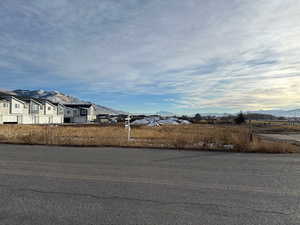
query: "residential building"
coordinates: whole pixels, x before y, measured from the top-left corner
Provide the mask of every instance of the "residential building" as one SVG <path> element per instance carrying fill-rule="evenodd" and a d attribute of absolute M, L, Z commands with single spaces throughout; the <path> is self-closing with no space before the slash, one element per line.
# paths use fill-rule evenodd
<path fill-rule="evenodd" d="M 74 123 L 90 123 L 95 122 L 96 118 L 96 108 L 94 104 L 67 104 L 63 105 L 58 103 L 54 103 L 48 100 L 44 99 L 40 99 L 27 97 L 23 97 L 5 94 L 0 94 L 0 124 L 51 124 Z"/>
<path fill-rule="evenodd" d="M 88 123 L 95 122 L 96 118 L 96 108 L 94 104 L 64 104 L 65 108 L 64 109 L 64 122 L 67 123 Z"/>
<path fill-rule="evenodd" d="M 23 118 L 28 115 L 28 108 L 27 104 L 23 101 L 15 97 L 7 95 L 8 96 L 4 95 L 0 96 L 0 103 L 1 101 L 0 108 L 0 124 L 3 123 L 8 123 L 6 124 L 14 123 L 18 124 L 18 123 L 22 124 L 25 120 L 25 123 L 27 118 Z"/>
<path fill-rule="evenodd" d="M 38 99 L 21 97 L 17 96 L 7 95 L 0 95 L 0 124 L 59 124 L 63 123 L 64 116 L 63 113 L 62 105 L 57 104 L 57 105 L 47 100 Z"/>

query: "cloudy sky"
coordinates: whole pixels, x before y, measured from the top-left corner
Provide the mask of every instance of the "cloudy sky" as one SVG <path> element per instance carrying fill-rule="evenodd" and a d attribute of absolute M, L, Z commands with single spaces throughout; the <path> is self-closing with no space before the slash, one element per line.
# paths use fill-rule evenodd
<path fill-rule="evenodd" d="M 290 109 L 300 107 L 300 0 L 292 0 L 137 0 L 0 0 L 0 88 L 11 89 L 37 89 L 56 90 L 104 105 L 132 112 L 155 112 L 161 110 L 180 113 L 211 112 L 235 112 L 241 110 L 272 109 Z"/>

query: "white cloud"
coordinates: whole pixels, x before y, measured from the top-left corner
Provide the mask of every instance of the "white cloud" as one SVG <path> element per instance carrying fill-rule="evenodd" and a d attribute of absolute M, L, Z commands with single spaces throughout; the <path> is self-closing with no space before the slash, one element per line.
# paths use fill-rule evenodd
<path fill-rule="evenodd" d="M 180 97 L 175 101 L 178 107 L 200 108 L 211 107 L 241 109 L 263 108 L 298 107 L 300 103 L 297 99 L 300 93 L 300 41 L 300 2 L 296 0 L 259 0 L 255 1 L 237 0 L 230 1 L 224 0 L 203 1 L 191 0 L 141 1 L 137 0 L 115 1 L 111 0 L 99 1 L 92 0 L 83 2 L 63 0 L 48 1 L 44 0 L 19 1 L 15 0 L 3 0 L 0 4 L 0 31 L 6 34 L 0 36 L 0 70 L 4 68 L 15 71 L 25 72 L 34 68 L 56 75 L 64 79 L 77 79 L 92 91 L 114 92 L 144 94 L 173 94 Z"/>

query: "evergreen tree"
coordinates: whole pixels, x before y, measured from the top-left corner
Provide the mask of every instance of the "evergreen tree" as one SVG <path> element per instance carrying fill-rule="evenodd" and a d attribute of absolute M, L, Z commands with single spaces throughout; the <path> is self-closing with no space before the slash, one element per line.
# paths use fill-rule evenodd
<path fill-rule="evenodd" d="M 241 111 L 235 119 L 234 118 L 235 123 L 239 125 L 245 123 L 246 121 L 246 119 L 243 113 Z"/>
<path fill-rule="evenodd" d="M 201 121 L 202 120 L 202 116 L 198 113 L 194 116 L 194 120 L 197 121 Z"/>

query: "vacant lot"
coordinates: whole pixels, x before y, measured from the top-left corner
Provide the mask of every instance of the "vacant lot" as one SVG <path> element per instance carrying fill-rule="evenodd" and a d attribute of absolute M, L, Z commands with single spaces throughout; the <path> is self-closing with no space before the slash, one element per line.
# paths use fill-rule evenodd
<path fill-rule="evenodd" d="M 259 152 L 282 153 L 297 152 L 297 147 L 286 142 L 276 142 L 263 140 L 255 135 L 251 136 L 247 126 L 196 125 L 165 126 L 153 128 L 147 127 L 138 127 L 132 129 L 132 137 L 129 142 L 127 138 L 127 130 L 121 126 L 46 126 L 24 125 L 4 125 L 0 126 L 0 142 L 5 143 L 32 144 L 79 146 L 97 146 L 132 147 L 146 147 L 161 148 L 182 149 L 205 150 L 223 150 L 245 152 Z"/>

